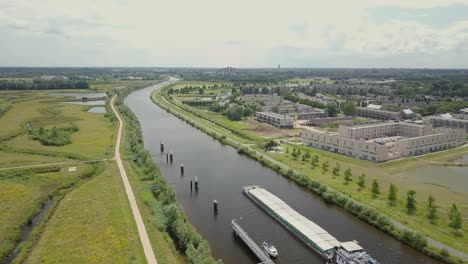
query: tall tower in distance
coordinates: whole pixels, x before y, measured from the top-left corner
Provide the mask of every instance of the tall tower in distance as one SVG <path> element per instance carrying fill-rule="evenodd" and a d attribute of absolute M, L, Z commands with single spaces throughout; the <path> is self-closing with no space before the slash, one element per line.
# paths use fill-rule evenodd
<path fill-rule="evenodd" d="M 281 67 L 280 64 L 278 64 L 277 68 L 279 71 Z"/>

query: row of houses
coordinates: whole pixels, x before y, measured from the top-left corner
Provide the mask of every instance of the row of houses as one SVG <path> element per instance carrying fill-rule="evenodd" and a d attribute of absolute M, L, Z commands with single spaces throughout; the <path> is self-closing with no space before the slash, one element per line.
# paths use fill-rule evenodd
<path fill-rule="evenodd" d="M 294 126 L 295 118 L 287 115 L 280 114 L 269 112 L 258 112 L 257 111 L 256 116 L 257 121 L 263 123 L 267 123 L 273 126 L 280 128 L 294 128 Z"/>
<path fill-rule="evenodd" d="M 381 106 L 379 105 L 370 104 L 366 107 L 357 107 L 356 110 L 356 115 L 363 117 L 381 120 L 390 120 L 409 119 L 414 118 L 416 117 L 415 113 L 411 110 L 409 109 L 405 109 L 399 112 L 383 110 Z"/>

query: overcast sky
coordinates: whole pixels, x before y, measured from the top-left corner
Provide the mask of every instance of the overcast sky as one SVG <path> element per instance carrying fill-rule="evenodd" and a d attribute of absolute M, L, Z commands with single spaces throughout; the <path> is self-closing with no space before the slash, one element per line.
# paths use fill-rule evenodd
<path fill-rule="evenodd" d="M 0 66 L 136 66 L 161 67 L 168 66 L 191 67 L 275 67 L 278 63 L 283 67 L 375 67 L 468 68 L 468 0 L 267 0 L 101 0 L 0 0 Z"/>

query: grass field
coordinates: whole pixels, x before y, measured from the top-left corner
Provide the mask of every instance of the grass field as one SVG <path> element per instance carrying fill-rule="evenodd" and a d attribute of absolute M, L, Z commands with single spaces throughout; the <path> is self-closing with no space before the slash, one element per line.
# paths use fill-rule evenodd
<path fill-rule="evenodd" d="M 282 145 L 284 149 L 288 148 L 291 154 L 293 148 L 301 149 L 302 153 L 309 151 L 311 155 L 320 155 L 320 166 L 324 161 L 328 161 L 330 165 L 329 173 L 323 175 L 320 169 L 313 170 L 309 160 L 302 163 L 301 158 L 294 160 L 290 154 L 268 153 L 266 154 L 296 170 L 316 179 L 341 192 L 351 196 L 355 199 L 380 210 L 388 216 L 448 245 L 465 252 L 468 241 L 468 233 L 465 225 L 462 238 L 456 237 L 448 226 L 447 212 L 450 205 L 456 202 L 466 220 L 468 216 L 468 192 L 462 192 L 435 184 L 413 180 L 409 177 L 402 177 L 403 174 L 414 169 L 435 165 L 466 155 L 468 148 L 456 149 L 420 157 L 406 159 L 380 164 L 370 162 L 303 146 L 298 144 L 287 143 Z M 171 104 L 163 101 L 157 91 L 152 97 L 165 105 L 191 119 L 196 120 L 202 124 L 209 127 L 218 132 L 236 140 L 233 136 L 235 131 L 242 131 L 246 129 L 240 121 L 235 124 L 229 124 L 225 118 L 215 113 L 202 113 L 198 110 L 189 106 L 182 106 L 177 100 Z M 433 195 L 436 199 L 436 203 L 439 207 L 439 219 L 437 225 L 430 224 L 426 217 L 426 208 L 428 195 Z M 405 213 L 405 204 L 406 192 L 410 189 L 416 190 L 417 208 L 417 213 L 411 217 Z M 393 207 L 388 206 L 387 197 L 390 183 L 395 184 L 399 190 L 397 206 Z M 382 193 L 378 199 L 371 199 L 369 188 L 374 177 L 379 180 Z M 364 173 L 367 175 L 367 189 L 359 191 L 356 184 L 358 176 Z M 239 142 L 250 144 L 257 144 L 266 140 L 258 134 L 250 140 L 243 138 Z M 343 176 L 343 172 L 350 167 L 353 174 L 353 182 L 346 185 Z M 332 177 L 330 173 L 338 162 L 341 168 L 341 177 Z M 181 107 L 188 111 L 181 111 L 174 106 Z M 220 129 L 219 125 L 229 130 Z M 260 146 L 256 149 L 261 151 Z"/>
<path fill-rule="evenodd" d="M 0 171 L 0 243 L 0 260 L 8 252 L 14 248 L 15 241 L 21 233 L 22 228 L 41 208 L 44 203 L 60 188 L 75 181 L 86 169 L 87 165 L 77 165 L 77 170 L 74 172 L 62 171 L 64 172 L 53 172 L 37 173 L 26 169 L 14 171 Z"/>
<path fill-rule="evenodd" d="M 0 168 L 13 167 L 27 165 L 32 165 L 61 162 L 68 161 L 68 159 L 64 158 L 58 158 L 39 155 L 25 154 L 14 152 L 8 153 L 10 152 L 0 151 Z"/>
<path fill-rule="evenodd" d="M 65 170 L 58 172 L 15 174 L 18 170 L 0 170 L 0 194 L 0 260 L 15 247 L 23 225 L 37 213 L 45 202 L 59 194 L 62 198 L 54 207 L 49 216 L 40 223 L 31 234 L 27 242 L 20 246 L 20 253 L 15 261 L 22 261 L 27 258 L 27 263 L 101 263 L 105 262 L 132 263 L 145 263 L 144 256 L 133 219 L 120 177 L 113 161 L 105 165 L 105 171 L 95 178 L 86 179 L 79 176 L 93 166 L 86 164 L 75 163 L 64 165 L 54 165 Z M 8 103 L 14 106 L 0 118 L 0 168 L 62 162 L 73 162 L 79 160 L 100 159 L 113 157 L 113 150 L 116 134 L 116 126 L 103 114 L 87 113 L 89 107 L 85 106 L 58 103 L 60 98 L 47 96 L 52 91 L 8 91 L 0 93 L 2 104 Z M 68 126 L 76 124 L 80 129 L 71 136 L 72 143 L 61 147 L 46 146 L 30 138 L 28 130 L 33 129 Z M 77 172 L 68 172 L 68 166 L 77 166 Z M 112 89 L 117 84 L 104 84 L 106 90 Z M 59 193 L 55 191 L 63 187 L 68 187 Z M 71 92 L 71 91 L 54 90 L 53 92 Z M 82 92 L 90 92 L 85 90 L 76 90 Z M 33 253 L 28 257 L 30 249 Z"/>
<path fill-rule="evenodd" d="M 26 262 L 31 263 L 140 263 L 146 262 L 132 214 L 115 162 L 108 162 L 104 172 L 78 187 L 65 197 L 50 220 L 39 241 L 34 248 Z"/>

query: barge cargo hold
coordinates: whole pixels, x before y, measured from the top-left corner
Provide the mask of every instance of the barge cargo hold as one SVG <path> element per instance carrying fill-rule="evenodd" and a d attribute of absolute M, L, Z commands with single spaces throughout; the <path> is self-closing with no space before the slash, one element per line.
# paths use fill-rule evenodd
<path fill-rule="evenodd" d="M 378 262 L 373 259 L 358 245 L 356 241 L 344 242 L 340 242 L 326 231 L 316 224 L 300 214 L 279 198 L 260 186 L 244 186 L 244 194 L 258 205 L 305 243 L 329 263 L 342 263 L 346 264 L 350 263 L 377 264 Z"/>
<path fill-rule="evenodd" d="M 262 208 L 268 212 L 273 217 L 321 256 L 323 258 L 327 260 L 331 259 L 334 252 L 334 248 L 340 246 L 340 242 L 319 226 L 297 212 L 283 201 L 279 198 L 260 186 L 246 186 L 244 189 L 244 193 Z"/>

